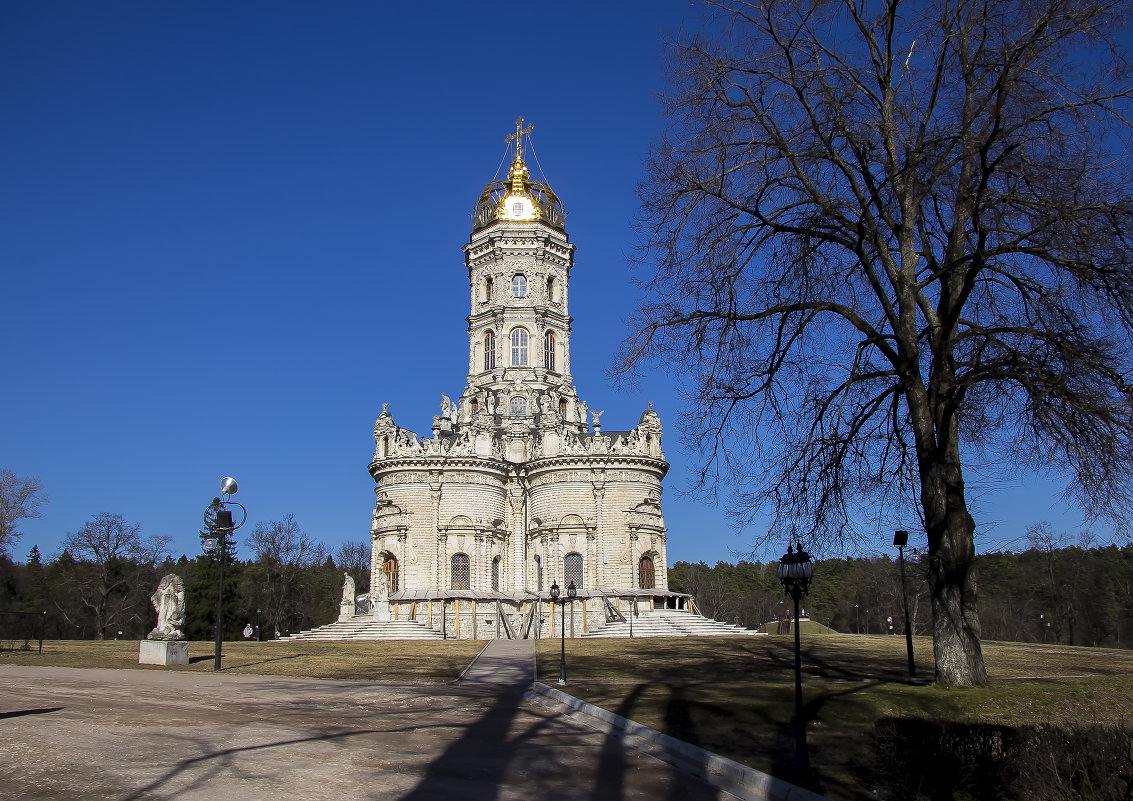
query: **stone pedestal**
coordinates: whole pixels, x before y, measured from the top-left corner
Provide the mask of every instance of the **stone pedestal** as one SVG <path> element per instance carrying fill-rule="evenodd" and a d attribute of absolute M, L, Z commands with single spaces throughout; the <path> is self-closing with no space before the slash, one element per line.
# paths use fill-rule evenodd
<path fill-rule="evenodd" d="M 351 601 L 342 601 L 340 604 L 340 611 L 338 619 L 340 622 L 349 620 L 354 617 L 356 609 L 355 603 Z"/>
<path fill-rule="evenodd" d="M 188 644 L 184 641 L 172 641 L 142 640 L 139 644 L 139 664 L 145 664 L 166 666 L 171 665 L 188 665 Z"/>
<path fill-rule="evenodd" d="M 373 607 L 373 620 L 377 622 L 387 622 L 391 620 L 390 615 L 389 602 L 384 599 L 376 599 L 372 601 Z"/>

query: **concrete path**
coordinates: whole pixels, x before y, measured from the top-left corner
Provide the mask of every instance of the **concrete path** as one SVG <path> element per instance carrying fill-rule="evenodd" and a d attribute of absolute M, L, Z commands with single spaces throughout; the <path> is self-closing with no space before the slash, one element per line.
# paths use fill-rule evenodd
<path fill-rule="evenodd" d="M 110 670 L 0 666 L 0 797 L 35 801 L 72 797 L 126 801 L 177 799 L 211 801 L 391 799 L 461 801 L 622 800 L 693 801 L 731 798 L 657 759 L 627 748 L 620 736 L 590 729 L 523 697 L 528 682 L 521 664 L 502 665 L 502 651 L 485 652 L 458 685 L 400 685 L 152 670 Z"/>
<path fill-rule="evenodd" d="M 521 688 L 529 687 L 535 681 L 535 641 L 530 639 L 526 640 L 510 640 L 498 639 L 490 642 L 465 671 L 458 680 L 457 684 L 476 684 L 499 685 Z"/>

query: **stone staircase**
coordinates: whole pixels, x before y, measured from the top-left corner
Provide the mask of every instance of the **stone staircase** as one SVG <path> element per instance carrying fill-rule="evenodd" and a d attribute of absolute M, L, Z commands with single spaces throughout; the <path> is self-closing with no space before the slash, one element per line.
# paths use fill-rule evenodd
<path fill-rule="evenodd" d="M 641 613 L 632 622 L 632 637 L 747 636 L 755 636 L 762 633 L 735 625 L 713 620 L 691 612 L 671 610 L 655 610 Z M 630 637 L 630 621 L 627 613 L 626 622 L 616 621 L 581 635 L 587 638 L 607 638 Z"/>
<path fill-rule="evenodd" d="M 349 620 L 334 622 L 315 629 L 280 638 L 285 641 L 306 640 L 341 641 L 408 640 L 442 639 L 441 632 L 432 630 L 424 624 L 413 621 L 393 621 L 377 622 L 368 614 L 355 616 Z"/>
<path fill-rule="evenodd" d="M 368 615 L 358 615 L 347 621 L 337 621 L 321 627 L 280 638 L 281 641 L 309 640 L 320 641 L 354 641 L 442 639 L 442 634 L 422 623 L 411 621 L 376 622 Z M 755 636 L 763 633 L 718 621 L 685 611 L 659 610 L 643 611 L 633 620 L 633 637 Z M 626 622 L 607 623 L 580 636 L 587 638 L 610 638 L 631 637 L 628 615 Z"/>

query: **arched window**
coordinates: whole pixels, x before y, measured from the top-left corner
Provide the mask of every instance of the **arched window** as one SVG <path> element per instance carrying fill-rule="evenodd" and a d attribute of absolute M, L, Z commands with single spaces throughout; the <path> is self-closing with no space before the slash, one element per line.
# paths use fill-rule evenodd
<path fill-rule="evenodd" d="M 473 397 L 471 400 L 471 411 L 472 415 L 476 415 L 479 410 L 479 403 L 478 398 Z"/>
<path fill-rule="evenodd" d="M 470 589 L 470 559 L 468 555 L 463 553 L 456 553 L 451 558 L 451 589 Z"/>
<path fill-rule="evenodd" d="M 527 291 L 527 282 L 525 276 L 522 274 L 516 274 L 512 280 L 512 296 L 516 298 L 522 298 L 526 297 Z"/>
<path fill-rule="evenodd" d="M 555 292 L 555 281 L 553 275 L 547 278 L 546 290 L 547 300 L 550 303 L 556 303 Z"/>
<path fill-rule="evenodd" d="M 559 400 L 559 414 L 564 417 L 567 413 L 568 405 L 567 401 L 564 397 Z"/>
<path fill-rule="evenodd" d="M 525 417 L 527 414 L 527 403 L 525 398 L 521 396 L 514 396 L 510 402 L 510 417 Z"/>
<path fill-rule="evenodd" d="M 491 300 L 493 285 L 493 278 L 489 276 L 484 278 L 482 302 L 488 302 Z"/>
<path fill-rule="evenodd" d="M 555 371 L 555 334 L 551 331 L 546 331 L 544 339 L 544 368 L 551 371 Z"/>
<path fill-rule="evenodd" d="M 399 571 L 397 559 L 393 556 L 387 554 L 382 565 L 382 570 L 385 580 L 387 593 L 391 594 L 397 592 L 399 588 Z"/>
<path fill-rule="evenodd" d="M 500 588 L 500 572 L 501 558 L 498 556 L 493 559 L 491 577 L 491 588 L 493 592 L 499 592 Z"/>
<path fill-rule="evenodd" d="M 577 589 L 583 587 L 583 557 L 577 553 L 566 554 L 564 561 L 564 584 L 568 586 L 572 581 Z"/>
<path fill-rule="evenodd" d="M 495 369 L 495 363 L 496 349 L 495 336 L 493 331 L 489 330 L 484 334 L 484 370 L 486 371 Z"/>
<path fill-rule="evenodd" d="M 528 332 L 522 328 L 516 328 L 511 333 L 511 367 L 524 367 L 528 366 Z"/>
<path fill-rule="evenodd" d="M 639 585 L 641 589 L 655 589 L 655 568 L 652 556 L 646 555 L 641 557 L 639 564 Z"/>

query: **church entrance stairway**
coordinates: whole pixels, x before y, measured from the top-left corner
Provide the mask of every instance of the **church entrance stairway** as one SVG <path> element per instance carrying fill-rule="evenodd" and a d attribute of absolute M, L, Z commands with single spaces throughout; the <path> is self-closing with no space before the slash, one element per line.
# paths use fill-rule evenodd
<path fill-rule="evenodd" d="M 754 636 L 763 633 L 708 618 L 688 611 L 665 609 L 641 610 L 636 617 L 625 611 L 622 620 L 614 620 L 577 636 L 588 638 L 743 636 Z M 420 622 L 409 620 L 375 621 L 368 613 L 282 638 L 284 640 L 322 640 L 345 641 L 444 639 L 443 633 Z M 485 626 L 485 632 L 495 630 Z"/>
<path fill-rule="evenodd" d="M 375 621 L 371 614 L 353 616 L 350 620 L 339 621 L 311 630 L 281 638 L 281 640 L 354 640 L 361 641 L 384 640 L 409 640 L 442 639 L 442 632 L 431 630 L 426 624 L 408 620 L 396 621 Z"/>
<path fill-rule="evenodd" d="M 748 636 L 753 636 L 760 633 L 743 627 L 714 620 L 692 612 L 666 609 L 658 609 L 650 611 L 642 611 L 635 616 L 624 612 L 625 619 L 609 622 L 580 636 L 588 638 L 655 637 Z"/>

